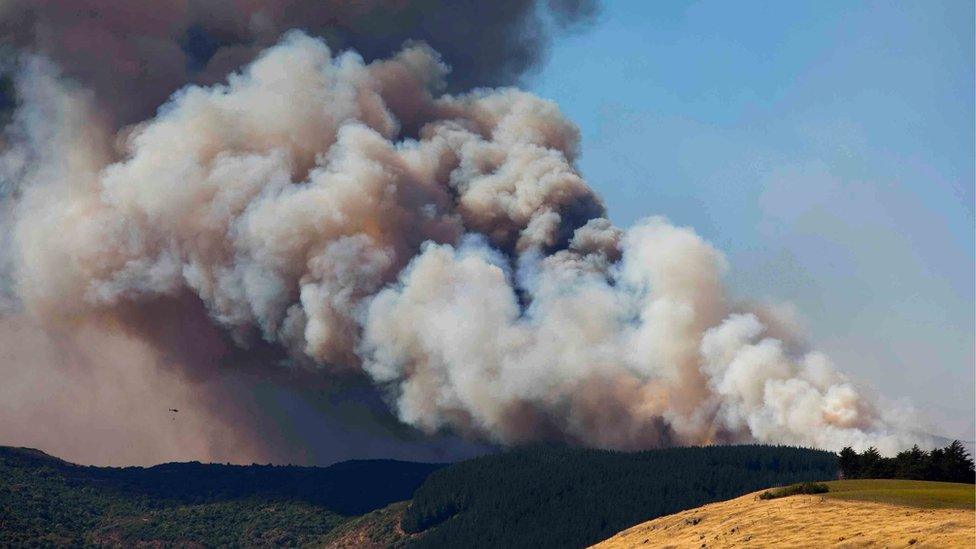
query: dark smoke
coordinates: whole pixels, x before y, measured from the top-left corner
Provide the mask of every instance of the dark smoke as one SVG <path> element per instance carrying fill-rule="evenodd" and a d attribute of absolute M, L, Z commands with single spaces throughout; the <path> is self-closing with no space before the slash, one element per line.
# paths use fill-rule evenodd
<path fill-rule="evenodd" d="M 596 0 L 357 0 L 167 0 L 145 1 L 119 0 L 11 0 L 0 3 L 0 44 L 44 55 L 57 63 L 65 75 L 93 90 L 103 112 L 111 112 L 118 126 L 144 120 L 177 89 L 188 83 L 209 84 L 222 80 L 229 72 L 252 60 L 259 51 L 276 42 L 284 31 L 296 28 L 325 39 L 334 50 L 353 49 L 369 60 L 387 56 L 409 41 L 424 41 L 437 51 L 452 68 L 450 91 L 518 83 L 520 77 L 545 59 L 553 31 L 579 28 L 593 19 L 598 11 Z"/>

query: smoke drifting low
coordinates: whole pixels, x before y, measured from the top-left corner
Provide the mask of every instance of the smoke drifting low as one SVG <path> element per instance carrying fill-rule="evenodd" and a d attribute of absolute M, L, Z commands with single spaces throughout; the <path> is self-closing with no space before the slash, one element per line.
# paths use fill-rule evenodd
<path fill-rule="evenodd" d="M 500 445 L 545 440 L 617 449 L 746 441 L 894 450 L 917 441 L 889 411 L 865 396 L 820 353 L 807 351 L 773 311 L 732 303 L 722 287 L 723 255 L 691 231 L 654 216 L 624 231 L 608 222 L 602 203 L 576 172 L 579 132 L 552 103 L 512 88 L 447 94 L 449 69 L 433 48 L 410 44 L 391 57 L 367 62 L 352 50 L 335 56 L 324 41 L 294 30 L 221 85 L 183 87 L 152 118 L 116 133 L 94 99 L 41 57 L 27 57 L 16 78 L 21 103 L 9 128 L 2 164 L 6 188 L 4 253 L 11 306 L 47 328 L 77 335 L 82 328 L 139 341 L 152 369 L 200 382 L 192 399 L 233 432 L 250 430 L 233 389 L 206 390 L 232 372 L 278 384 L 293 380 L 334 388 L 368 379 L 403 423 L 432 435 L 445 432 Z M 109 373 L 97 383 L 112 384 L 118 374 Z M 218 327 L 209 337 L 196 323 Z M 211 457 L 239 451 L 228 446 Z"/>

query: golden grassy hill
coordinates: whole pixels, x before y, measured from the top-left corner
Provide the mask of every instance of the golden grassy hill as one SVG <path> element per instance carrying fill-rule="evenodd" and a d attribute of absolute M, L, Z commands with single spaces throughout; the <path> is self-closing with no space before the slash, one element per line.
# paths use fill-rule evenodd
<path fill-rule="evenodd" d="M 760 501 L 759 492 L 663 517 L 634 526 L 594 546 L 603 549 L 630 547 L 708 548 L 742 546 L 765 547 L 951 547 L 976 548 L 976 514 L 974 510 L 974 485 L 934 482 L 889 480 L 828 481 L 830 492 L 822 495 L 800 495 Z"/>

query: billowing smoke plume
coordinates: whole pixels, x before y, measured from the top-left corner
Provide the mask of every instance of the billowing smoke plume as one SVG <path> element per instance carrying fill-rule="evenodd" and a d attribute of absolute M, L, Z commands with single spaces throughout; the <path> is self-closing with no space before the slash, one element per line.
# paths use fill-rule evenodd
<path fill-rule="evenodd" d="M 8 129 L 3 178 L 7 187 L 5 260 L 10 302 L 39 323 L 70 332 L 93 323 L 156 343 L 155 353 L 183 353 L 156 361 L 189 377 L 212 378 L 218 354 L 254 355 L 237 366 L 264 379 L 311 379 L 328 386 L 366 379 L 379 388 L 400 421 L 429 433 L 451 432 L 496 444 L 556 440 L 591 446 L 630 449 L 667 445 L 757 441 L 828 447 L 877 445 L 888 452 L 916 441 L 892 415 L 858 390 L 821 353 L 805 351 L 775 312 L 732 303 L 721 285 L 724 257 L 691 230 L 651 217 L 624 231 L 608 222 L 602 203 L 576 172 L 579 132 L 552 103 L 510 88 L 443 95 L 449 70 L 437 53 L 425 44 L 408 45 L 391 57 L 368 62 L 352 51 L 335 55 L 323 41 L 296 30 L 219 86 L 182 88 L 154 117 L 116 134 L 101 116 L 97 101 L 65 80 L 49 62 L 35 56 L 22 63 L 17 82 L 22 103 Z M 167 338 L 159 326 L 196 322 L 205 316 L 226 336 L 225 349 L 192 342 L 193 327 Z M 218 410 L 233 391 L 208 395 Z"/>
<path fill-rule="evenodd" d="M 0 126 L 7 125 L 19 102 L 18 122 L 0 135 L 0 150 L 5 149 L 0 190 L 0 312 L 0 350 L 7 349 L 0 361 L 0 442 L 33 445 L 82 462 L 126 464 L 178 459 L 325 463 L 353 457 L 391 457 L 441 461 L 485 451 L 485 446 L 441 436 L 433 439 L 399 425 L 366 379 L 325 377 L 299 368 L 266 370 L 266 366 L 288 358 L 277 345 L 253 341 L 241 348 L 213 323 L 200 299 L 191 292 L 138 300 L 69 319 L 56 313 L 27 319 L 12 284 L 15 256 L 11 232 L 27 171 L 64 151 L 81 151 L 60 168 L 71 171 L 78 161 L 90 171 L 123 158 L 119 145 L 132 130 L 123 126 L 149 118 L 170 94 L 187 83 L 213 84 L 252 59 L 288 29 L 298 27 L 325 37 L 334 48 L 353 47 L 368 59 L 390 56 L 408 40 L 434 44 L 453 68 L 449 89 L 513 83 L 545 57 L 550 35 L 586 25 L 597 11 L 592 0 L 503 0 L 499 2 L 420 0 L 297 0 L 197 0 L 170 2 L 14 0 L 0 2 Z M 172 417 L 164 411 L 175 406 L 182 411 Z M 69 141 L 90 142 L 76 149 Z M 39 147 L 49 136 L 58 140 Z"/>

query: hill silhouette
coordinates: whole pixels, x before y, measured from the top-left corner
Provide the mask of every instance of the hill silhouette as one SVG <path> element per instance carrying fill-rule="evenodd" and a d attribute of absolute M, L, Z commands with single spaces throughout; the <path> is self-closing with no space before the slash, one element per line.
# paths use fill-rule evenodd
<path fill-rule="evenodd" d="M 396 501 L 407 500 L 428 475 L 447 464 L 416 463 L 393 460 L 351 460 L 324 467 L 261 465 L 204 464 L 197 462 L 168 463 L 149 467 L 100 467 L 75 465 L 35 449 L 0 447 L 0 458 L 6 467 L 48 468 L 57 472 L 68 485 L 98 487 L 124 496 L 141 497 L 181 504 L 206 503 L 253 497 L 271 500 L 289 500 L 320 506 L 341 515 L 359 515 Z"/>

